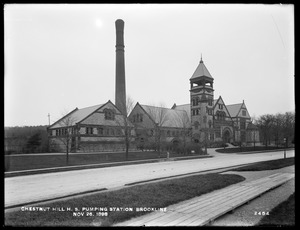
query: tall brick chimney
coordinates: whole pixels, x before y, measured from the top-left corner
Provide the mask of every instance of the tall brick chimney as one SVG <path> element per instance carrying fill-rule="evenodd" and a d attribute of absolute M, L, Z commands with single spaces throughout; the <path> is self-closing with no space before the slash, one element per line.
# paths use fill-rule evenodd
<path fill-rule="evenodd" d="M 125 71 L 124 50 L 124 36 L 123 38 L 124 30 L 124 21 L 120 19 L 119 19 L 115 21 L 116 31 L 116 74 L 115 95 L 115 104 L 118 109 L 122 112 L 122 114 L 126 115 L 126 94 L 125 75 Z"/>

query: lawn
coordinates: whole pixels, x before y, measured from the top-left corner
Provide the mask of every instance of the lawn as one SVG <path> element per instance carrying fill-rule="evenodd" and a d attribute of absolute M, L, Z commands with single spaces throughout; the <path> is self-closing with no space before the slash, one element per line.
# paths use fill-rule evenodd
<path fill-rule="evenodd" d="M 254 147 L 245 147 L 227 148 L 218 149 L 215 151 L 222 153 L 243 153 L 243 154 L 247 153 L 251 154 L 249 153 L 257 151 L 276 150 L 285 150 L 282 147 L 278 148 L 275 146 L 267 146 L 269 147 L 261 146 L 258 146 Z M 288 148 L 286 149 L 290 149 L 292 148 Z"/>
<path fill-rule="evenodd" d="M 15 155 L 11 156 L 5 156 L 5 172 L 14 171 L 36 169 L 59 167 L 66 166 L 66 155 L 24 155 L 22 156 Z M 112 152 L 110 153 L 88 154 L 89 153 L 81 154 L 69 154 L 69 166 L 83 165 L 94 164 L 106 163 L 119 162 L 126 161 L 125 157 L 125 153 L 116 153 Z M 159 153 L 154 151 L 149 151 L 145 152 L 139 151 L 141 152 L 129 152 L 128 161 L 144 160 L 153 159 L 159 159 Z M 181 157 L 184 155 L 178 154 L 170 154 L 170 157 Z M 166 158 L 167 156 L 166 152 L 161 152 L 161 158 Z M 194 156 L 196 157 L 201 155 L 190 155 L 188 156 Z"/>
<path fill-rule="evenodd" d="M 148 212 L 139 212 L 135 209 L 140 207 L 151 208 L 165 208 L 170 205 L 219 189 L 246 180 L 242 176 L 230 174 L 220 174 L 215 173 L 211 174 L 197 175 L 182 178 L 178 178 L 160 182 L 138 185 L 117 190 L 90 195 L 46 204 L 43 208 L 49 207 L 49 211 L 17 211 L 5 213 L 5 225 L 8 226 L 110 226 L 116 223 L 124 221 L 144 214 Z M 129 211 L 110 211 L 114 207 L 129 208 Z M 96 211 L 87 212 L 82 208 L 96 208 L 100 208 Z M 65 211 L 53 211 L 52 208 L 59 208 Z M 74 214 L 80 214 L 83 210 L 83 216 L 74 216 Z M 98 216 L 106 213 L 109 216 Z M 79 212 L 74 212 L 77 208 Z M 100 210 L 102 207 L 102 213 Z M 93 216 L 88 216 L 90 214 Z"/>
<path fill-rule="evenodd" d="M 276 227 L 283 226 L 294 226 L 295 224 L 295 193 L 293 193 L 287 200 L 281 203 L 273 209 L 270 211 L 269 215 L 263 217 L 257 225 L 260 226 L 278 226 Z"/>
<path fill-rule="evenodd" d="M 250 165 L 245 166 L 234 169 L 231 170 L 233 171 L 257 171 L 270 170 L 279 169 L 284 167 L 291 166 L 295 164 L 295 160 L 294 157 L 292 158 L 280 159 L 268 161 L 255 163 Z"/>

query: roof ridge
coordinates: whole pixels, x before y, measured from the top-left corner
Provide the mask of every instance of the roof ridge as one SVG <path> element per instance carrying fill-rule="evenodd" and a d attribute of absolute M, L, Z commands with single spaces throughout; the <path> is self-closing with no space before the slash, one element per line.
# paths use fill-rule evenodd
<path fill-rule="evenodd" d="M 237 105 L 242 104 L 244 103 L 238 103 L 234 104 L 228 104 L 225 106 Z"/>
<path fill-rule="evenodd" d="M 157 108 L 169 109 L 170 108 L 156 106 L 152 105 L 147 105 L 139 104 L 142 106 L 152 107 Z"/>
<path fill-rule="evenodd" d="M 84 107 L 79 109 L 79 110 L 84 109 L 90 108 L 93 107 L 100 106 L 106 103 L 101 103 L 103 104 L 100 104 L 92 106 Z"/>

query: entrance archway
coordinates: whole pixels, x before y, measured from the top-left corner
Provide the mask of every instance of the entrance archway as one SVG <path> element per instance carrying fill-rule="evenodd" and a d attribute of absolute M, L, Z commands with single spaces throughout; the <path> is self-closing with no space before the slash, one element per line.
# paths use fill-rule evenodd
<path fill-rule="evenodd" d="M 230 143 L 231 135 L 231 134 L 230 130 L 226 129 L 225 131 L 224 129 L 223 136 L 223 141 L 226 143 Z"/>

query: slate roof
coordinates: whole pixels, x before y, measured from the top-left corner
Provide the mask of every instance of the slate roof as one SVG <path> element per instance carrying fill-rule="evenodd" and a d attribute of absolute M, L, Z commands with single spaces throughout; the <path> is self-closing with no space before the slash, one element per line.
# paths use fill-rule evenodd
<path fill-rule="evenodd" d="M 77 108 L 64 117 L 59 120 L 53 124 L 50 128 L 56 128 L 65 127 L 66 125 L 61 122 L 59 122 L 63 119 L 70 118 L 71 126 L 74 125 L 82 120 L 92 113 L 98 109 L 105 104 L 100 104 L 98 105 L 92 106 L 80 109 Z"/>
<path fill-rule="evenodd" d="M 201 60 L 195 71 L 190 79 L 190 80 L 196 78 L 204 76 L 211 78 L 212 78 L 212 77 L 208 70 L 204 64 L 202 60 L 202 57 Z"/>
<path fill-rule="evenodd" d="M 238 104 L 226 105 L 227 109 L 230 114 L 231 117 L 235 117 L 237 116 L 239 111 L 240 111 L 241 107 L 243 104 L 244 103 L 240 103 Z"/>
<path fill-rule="evenodd" d="M 190 104 L 184 104 L 182 105 L 176 105 L 174 109 L 177 110 L 181 110 L 186 111 L 187 114 L 190 119 L 191 115 L 191 108 Z"/>
<path fill-rule="evenodd" d="M 141 105 L 141 106 L 153 120 L 157 123 L 162 122 L 159 120 L 164 120 L 162 127 L 182 128 L 184 128 L 183 123 L 183 121 L 187 121 L 186 124 L 186 128 L 190 127 L 190 124 L 188 115 L 186 111 L 182 110 L 178 110 L 160 107 L 145 105 Z M 161 119 L 159 115 L 162 110 L 165 117 L 165 120 Z"/>

